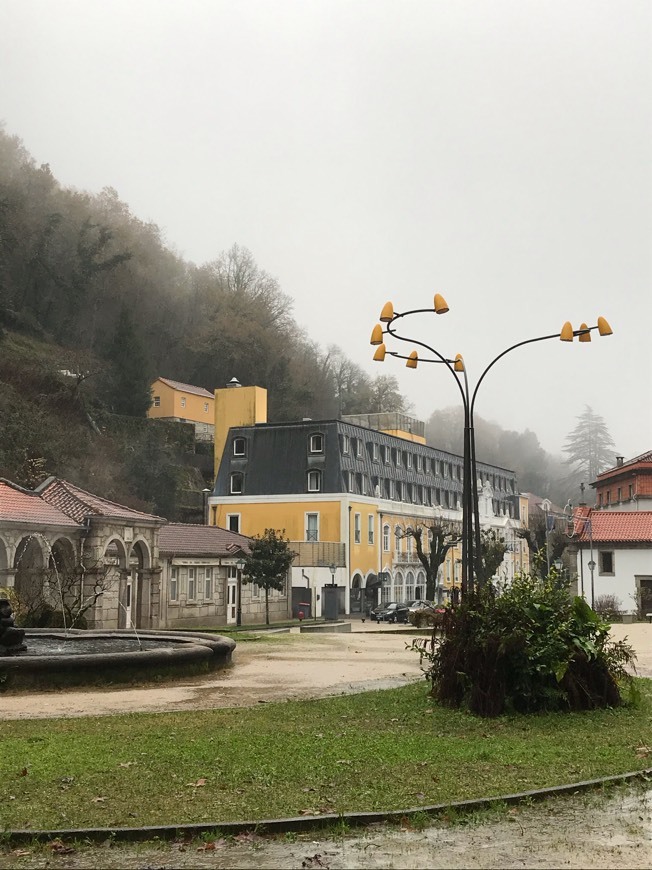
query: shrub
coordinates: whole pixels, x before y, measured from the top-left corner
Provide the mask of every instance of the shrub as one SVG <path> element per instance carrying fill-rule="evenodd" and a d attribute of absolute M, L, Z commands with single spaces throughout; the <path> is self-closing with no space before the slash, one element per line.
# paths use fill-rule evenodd
<path fill-rule="evenodd" d="M 506 588 L 498 590 L 490 584 L 474 594 L 466 597 L 458 607 L 447 608 L 443 616 L 441 637 L 413 643 L 413 647 L 429 662 L 425 675 L 432 681 L 432 695 L 444 705 L 455 707 L 466 706 L 474 713 L 483 716 L 496 716 L 508 710 L 526 713 L 542 710 L 575 710 L 614 706 L 622 703 L 618 680 L 629 679 L 625 666 L 634 660 L 633 649 L 625 642 L 612 643 L 609 638 L 609 625 L 580 597 L 570 598 L 569 583 L 553 571 L 544 579 L 531 575 L 520 575 Z"/>
<path fill-rule="evenodd" d="M 605 620 L 609 622 L 619 621 L 622 616 L 620 606 L 622 602 L 618 597 L 612 594 L 604 594 L 596 598 L 594 608 L 595 612 L 601 616 Z"/>

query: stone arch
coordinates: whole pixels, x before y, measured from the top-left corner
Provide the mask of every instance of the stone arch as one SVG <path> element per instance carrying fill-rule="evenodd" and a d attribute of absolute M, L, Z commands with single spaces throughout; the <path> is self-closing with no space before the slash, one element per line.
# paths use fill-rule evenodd
<path fill-rule="evenodd" d="M 60 537 L 53 541 L 50 546 L 48 556 L 48 567 L 56 570 L 60 573 L 70 571 L 75 567 L 76 559 L 76 553 L 74 544 L 67 537 Z"/>
<path fill-rule="evenodd" d="M 124 590 L 120 600 L 118 618 L 120 627 L 148 628 L 151 611 L 151 555 L 149 547 L 146 541 L 140 538 L 132 543 L 129 553 L 125 575 Z"/>
<path fill-rule="evenodd" d="M 125 570 L 127 566 L 127 551 L 124 543 L 119 537 L 115 536 L 110 539 L 106 545 L 103 555 L 103 561 L 105 565 Z"/>

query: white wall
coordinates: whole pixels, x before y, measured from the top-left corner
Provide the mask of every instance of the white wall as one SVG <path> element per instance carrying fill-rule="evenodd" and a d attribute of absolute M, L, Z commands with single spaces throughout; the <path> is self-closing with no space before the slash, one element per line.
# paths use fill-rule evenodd
<path fill-rule="evenodd" d="M 604 595 L 615 595 L 620 601 L 620 609 L 631 614 L 637 610 L 636 585 L 635 575 L 652 576 L 652 546 L 648 548 L 631 549 L 617 548 L 612 546 L 593 544 L 593 559 L 596 564 L 594 571 L 594 598 Z M 578 594 L 581 594 L 582 574 L 581 565 L 583 570 L 583 589 L 585 598 L 591 605 L 591 574 L 588 564 L 591 559 L 590 550 L 587 546 L 579 551 L 577 559 L 578 585 Z M 599 554 L 602 550 L 614 552 L 614 576 L 600 574 L 600 559 Z"/>

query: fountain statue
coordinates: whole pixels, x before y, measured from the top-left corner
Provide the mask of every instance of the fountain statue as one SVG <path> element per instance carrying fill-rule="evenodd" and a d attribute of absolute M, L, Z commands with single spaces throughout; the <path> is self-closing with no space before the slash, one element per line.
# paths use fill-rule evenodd
<path fill-rule="evenodd" d="M 8 656 L 17 654 L 26 650 L 26 646 L 24 642 L 25 630 L 15 626 L 12 608 L 9 599 L 5 598 L 0 598 L 0 656 Z"/>

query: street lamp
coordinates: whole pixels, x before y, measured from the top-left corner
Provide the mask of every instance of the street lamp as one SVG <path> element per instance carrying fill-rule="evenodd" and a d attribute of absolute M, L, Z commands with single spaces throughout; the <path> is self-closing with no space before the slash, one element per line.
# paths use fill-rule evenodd
<path fill-rule="evenodd" d="M 209 488 L 203 488 L 202 493 L 203 517 L 203 523 L 208 525 L 208 512 L 207 510 L 208 506 L 207 502 L 208 496 L 212 490 Z"/>
<path fill-rule="evenodd" d="M 441 294 L 435 294 L 432 308 L 417 309 L 396 313 L 391 302 L 385 304 L 380 315 L 380 323 L 376 324 L 372 331 L 370 343 L 375 346 L 374 361 L 383 362 L 387 354 L 405 360 L 408 368 L 416 368 L 419 361 L 444 364 L 454 377 L 460 391 L 464 410 L 464 445 L 463 458 L 464 466 L 462 519 L 462 562 L 462 593 L 474 593 L 474 572 L 479 584 L 483 584 L 482 568 L 474 426 L 474 407 L 480 385 L 491 368 L 505 355 L 519 347 L 544 340 L 557 339 L 571 343 L 577 335 L 580 342 L 591 342 L 591 331 L 598 329 L 599 335 L 609 335 L 613 332 L 605 318 L 599 317 L 596 325 L 589 327 L 585 322 L 575 331 L 569 321 L 565 323 L 560 332 L 521 341 L 505 349 L 488 364 L 480 376 L 471 394 L 469 386 L 466 366 L 462 355 L 458 353 L 454 359 L 445 356 L 430 345 L 398 333 L 395 323 L 402 318 L 416 314 L 428 313 L 445 314 L 450 310 Z M 419 360 L 417 350 L 406 355 L 387 350 L 383 338 L 385 334 L 425 349 L 435 357 Z"/>
<path fill-rule="evenodd" d="M 237 600 L 236 623 L 237 627 L 242 625 L 242 573 L 245 567 L 245 560 L 241 558 L 236 562 L 237 576 Z"/>

